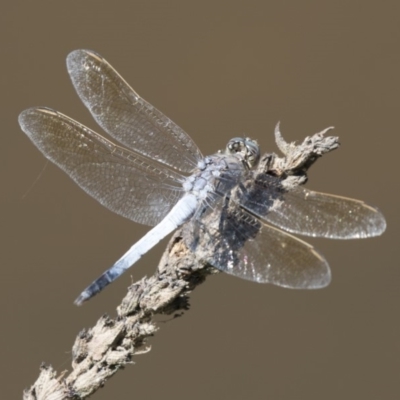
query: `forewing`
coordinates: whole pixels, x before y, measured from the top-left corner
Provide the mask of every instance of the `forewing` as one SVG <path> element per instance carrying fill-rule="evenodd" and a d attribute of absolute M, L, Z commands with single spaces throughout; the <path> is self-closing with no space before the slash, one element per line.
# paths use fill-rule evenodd
<path fill-rule="evenodd" d="M 127 147 L 148 157 L 155 158 L 160 162 L 182 172 L 190 173 L 202 157 L 200 152 L 193 140 L 177 125 L 136 93 L 108 62 L 99 55 L 91 51 L 85 50 L 76 50 L 69 54 L 67 61 L 68 72 L 79 96 L 99 125 L 111 136 Z"/>
<path fill-rule="evenodd" d="M 262 222 L 244 210 L 235 205 L 227 199 L 221 199 L 199 219 L 193 221 L 190 227 L 192 231 L 188 245 L 198 256 L 224 272 L 249 280 L 261 283 L 269 283 L 288 288 L 305 289 L 321 288 L 329 284 L 331 277 L 329 266 L 324 258 L 309 244 Z"/>
<path fill-rule="evenodd" d="M 366 238 L 382 234 L 386 227 L 386 222 L 381 212 L 375 208 L 361 201 L 344 197 L 315 192 L 299 187 L 289 190 L 283 189 L 280 179 L 264 174 L 260 174 L 237 189 L 233 196 L 235 200 L 248 210 L 270 223 L 289 232 L 308 236 L 341 239 Z"/>
<path fill-rule="evenodd" d="M 150 225 L 155 225 L 163 218 L 182 195 L 181 186 L 178 182 L 182 180 L 181 175 L 159 165 L 140 155 L 116 145 L 83 125 L 56 111 L 46 108 L 32 108 L 22 112 L 18 118 L 22 129 L 43 154 L 62 169 L 89 194 L 110 210 L 139 223 Z"/>

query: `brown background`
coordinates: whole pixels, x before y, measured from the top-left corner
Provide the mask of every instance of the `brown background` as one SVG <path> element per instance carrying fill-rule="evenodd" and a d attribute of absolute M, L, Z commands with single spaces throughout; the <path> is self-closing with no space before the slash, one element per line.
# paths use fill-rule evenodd
<path fill-rule="evenodd" d="M 71 344 L 82 327 L 90 327 L 104 312 L 112 313 L 131 281 L 154 271 L 166 242 L 152 251 L 137 266 L 98 297 L 79 309 L 71 303 L 79 292 L 148 230 L 104 209 L 75 185 L 64 173 L 46 161 L 20 130 L 16 115 L 29 106 L 48 105 L 94 128 L 98 129 L 74 91 L 65 69 L 65 56 L 76 48 L 90 48 L 105 56 L 140 94 L 184 128 L 195 140 L 205 155 L 224 147 L 230 137 L 246 134 L 258 139 L 264 151 L 276 151 L 273 138 L 274 124 L 281 119 L 283 133 L 288 140 L 297 140 L 333 124 L 343 146 L 323 159 L 311 170 L 309 188 L 359 198 L 379 207 L 388 219 L 388 231 L 380 238 L 358 241 L 310 240 L 329 260 L 333 273 L 333 284 L 321 291 L 290 291 L 267 285 L 253 284 L 221 274 L 211 278 L 193 294 L 191 311 L 178 320 L 160 324 L 161 330 L 152 341 L 152 352 L 136 358 L 136 364 L 119 373 L 93 399 L 139 398 L 154 399 L 399 399 L 400 354 L 399 192 L 398 174 L 400 83 L 400 7 L 397 1 L 225 1 L 16 1 L 2 2 L 0 17 L 1 64 L 1 250 L 0 255 L 1 375 L 1 398 L 20 398 L 23 389 L 35 381 L 41 361 L 49 362 L 59 371 L 69 368 Z"/>

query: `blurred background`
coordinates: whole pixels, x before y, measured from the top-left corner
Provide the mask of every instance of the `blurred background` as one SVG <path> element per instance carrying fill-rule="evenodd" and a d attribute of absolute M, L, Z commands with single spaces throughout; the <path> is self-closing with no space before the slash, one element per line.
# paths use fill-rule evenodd
<path fill-rule="evenodd" d="M 73 90 L 66 71 L 65 58 L 73 49 L 86 48 L 101 53 L 139 93 L 187 131 L 206 155 L 223 148 L 231 137 L 247 135 L 258 140 L 264 152 L 277 151 L 273 136 L 274 125 L 280 120 L 283 136 L 290 141 L 299 140 L 333 124 L 343 146 L 323 158 L 311 169 L 308 188 L 361 199 L 382 209 L 389 225 L 383 237 L 357 241 L 310 240 L 328 259 L 334 278 L 329 288 L 316 291 L 295 291 L 252 283 L 221 274 L 212 277 L 192 294 L 190 311 L 176 321 L 160 322 L 160 330 L 151 341 L 152 351 L 136 358 L 136 364 L 121 371 L 92 398 L 99 400 L 132 398 L 217 399 L 399 399 L 400 340 L 399 305 L 400 270 L 398 244 L 399 230 L 399 181 L 398 174 L 400 81 L 400 7 L 398 1 L 179 1 L 95 0 L 59 2 L 18 0 L 3 2 L 0 15 L 1 67 L 1 205 L 0 302 L 2 321 L 1 369 L 3 398 L 18 398 L 37 378 L 41 361 L 51 364 L 59 372 L 70 368 L 70 351 L 76 335 L 83 327 L 91 327 L 104 312 L 113 315 L 130 282 L 154 272 L 167 241 L 154 248 L 139 264 L 92 301 L 77 309 L 72 302 L 78 294 L 149 229 L 109 212 L 93 200 L 56 167 L 46 161 L 19 128 L 16 116 L 25 108 L 42 105 L 54 108 L 101 132 Z"/>

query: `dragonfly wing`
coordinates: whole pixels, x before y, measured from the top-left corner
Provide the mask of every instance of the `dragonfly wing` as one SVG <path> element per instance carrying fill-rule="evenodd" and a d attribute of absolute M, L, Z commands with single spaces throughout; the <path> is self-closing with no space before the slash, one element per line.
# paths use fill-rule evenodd
<path fill-rule="evenodd" d="M 158 161 L 181 172 L 191 172 L 202 156 L 198 148 L 191 138 L 177 125 L 136 93 L 108 62 L 99 55 L 91 51 L 85 50 L 76 50 L 69 54 L 67 61 L 68 72 L 79 96 L 99 125 L 111 136 L 127 147 L 133 150 Z"/>
<path fill-rule="evenodd" d="M 288 288 L 305 289 L 312 289 L 324 287 L 329 284 L 331 277 L 329 266 L 323 256 L 307 243 L 278 229 L 263 223 L 257 218 L 239 207 L 230 200 L 221 198 L 214 205 L 200 220 L 194 220 L 190 226 L 192 233 L 187 244 L 198 256 L 224 272 L 249 280 L 261 283 L 269 283 Z"/>
<path fill-rule="evenodd" d="M 386 222 L 381 212 L 375 208 L 361 201 L 344 197 L 311 191 L 301 187 L 297 187 L 288 191 L 282 187 L 281 182 L 278 178 L 264 174 L 260 174 L 237 189 L 233 196 L 243 207 L 261 218 L 265 221 L 289 232 L 308 236 L 341 239 L 366 238 L 382 234 L 386 227 Z"/>
<path fill-rule="evenodd" d="M 139 223 L 150 225 L 154 225 L 161 221 L 183 194 L 180 182 L 183 178 L 180 174 L 163 167 L 145 157 L 116 145 L 95 132 L 64 115 L 56 111 L 46 108 L 31 108 L 20 113 L 19 120 L 22 129 L 43 154 L 62 169 L 89 194 L 110 210 Z"/>

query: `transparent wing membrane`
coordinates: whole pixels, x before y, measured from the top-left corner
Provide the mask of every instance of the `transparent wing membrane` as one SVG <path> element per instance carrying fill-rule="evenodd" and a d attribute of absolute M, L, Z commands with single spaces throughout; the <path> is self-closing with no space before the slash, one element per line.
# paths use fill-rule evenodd
<path fill-rule="evenodd" d="M 176 124 L 137 94 L 106 60 L 94 52 L 85 50 L 76 50 L 69 54 L 67 61 L 68 72 L 79 96 L 89 110 L 96 121 L 108 134 L 130 149 L 156 159 L 161 163 L 180 171 L 187 173 L 192 171 L 202 156 L 198 148 L 191 138 Z"/>
<path fill-rule="evenodd" d="M 187 244 L 198 256 L 217 268 L 232 275 L 249 280 L 261 283 L 269 283 L 288 288 L 303 289 L 321 288 L 329 284 L 331 277 L 329 266 L 324 258 L 309 244 L 293 236 L 262 222 L 226 198 L 221 198 L 215 201 L 208 201 L 214 205 L 207 209 L 200 220 L 193 221 L 191 227 L 194 239 Z"/>
<path fill-rule="evenodd" d="M 116 145 L 88 128 L 60 113 L 46 108 L 34 108 L 23 111 L 19 117 L 19 122 L 23 130 L 43 154 L 62 169 L 89 194 L 110 210 L 139 223 L 150 225 L 155 225 L 163 218 L 183 194 L 180 182 L 183 178 L 180 174 L 164 167 L 160 168 L 160 164 L 145 157 Z"/>
<path fill-rule="evenodd" d="M 338 239 L 348 239 L 373 237 L 382 234 L 386 227 L 386 222 L 380 211 L 361 201 L 344 197 L 310 191 L 301 187 L 297 187 L 288 191 L 282 188 L 280 179 L 264 174 L 251 179 L 249 183 L 241 185 L 234 194 L 235 200 L 248 210 L 260 217 L 265 221 L 289 232 L 308 236 Z"/>

